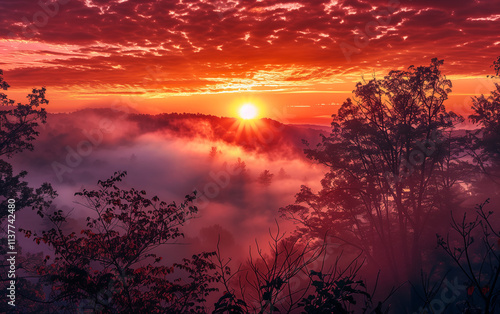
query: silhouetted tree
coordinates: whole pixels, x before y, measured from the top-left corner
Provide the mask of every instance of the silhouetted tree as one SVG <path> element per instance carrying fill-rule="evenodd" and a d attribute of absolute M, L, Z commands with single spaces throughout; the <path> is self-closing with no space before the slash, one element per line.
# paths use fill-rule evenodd
<path fill-rule="evenodd" d="M 249 307 L 243 299 L 245 297 L 238 298 L 236 290 L 234 287 L 234 277 L 239 274 L 241 270 L 241 266 L 234 272 L 231 271 L 230 264 L 232 260 L 231 258 L 227 259 L 222 258 L 222 255 L 220 249 L 220 235 L 219 235 L 216 252 L 214 264 L 215 264 L 217 270 L 216 275 L 219 282 L 223 285 L 224 289 L 223 294 L 214 305 L 214 309 L 213 314 L 233 313 L 238 314 L 249 313 Z"/>
<path fill-rule="evenodd" d="M 445 238 L 437 234 L 438 241 L 438 245 L 448 254 L 466 278 L 469 298 L 466 305 L 465 313 L 472 313 L 469 311 L 480 309 L 483 314 L 497 313 L 500 308 L 500 284 L 499 280 L 500 276 L 500 231 L 497 224 L 495 224 L 492 215 L 493 211 L 485 211 L 485 207 L 489 200 L 477 206 L 475 216 L 472 220 L 468 220 L 465 213 L 461 221 L 452 220 L 451 230 L 455 234 L 449 235 Z"/>
<path fill-rule="evenodd" d="M 356 273 L 350 274 L 344 277 L 338 278 L 332 273 L 324 274 L 321 272 L 311 271 L 310 276 L 312 285 L 315 289 L 314 293 L 302 299 L 301 305 L 303 305 L 305 313 L 336 313 L 343 314 L 354 313 L 354 311 L 349 311 L 350 307 L 356 304 L 355 296 L 360 295 L 367 299 L 367 303 L 371 302 L 371 295 L 366 291 L 366 287 L 363 281 L 356 279 Z"/>
<path fill-rule="evenodd" d="M 289 176 L 283 168 L 279 168 L 281 169 L 279 170 L 277 178 L 280 179 L 286 179 L 290 178 L 290 174 Z"/>
<path fill-rule="evenodd" d="M 57 194 L 47 182 L 37 189 L 30 187 L 24 179 L 28 173 L 24 170 L 15 175 L 12 165 L 7 161 L 13 156 L 26 150 L 33 150 L 34 146 L 33 142 L 39 134 L 37 127 L 46 121 L 46 112 L 42 106 L 49 103 L 45 98 L 45 88 L 35 89 L 27 96 L 29 104 L 16 103 L 0 91 L 0 225 L 4 235 L 0 241 L 0 255 L 6 257 L 0 266 L 0 287 L 3 292 L 13 279 L 17 290 L 16 309 L 4 302 L 0 306 L 0 313 L 15 309 L 20 312 L 39 312 L 42 308 L 26 300 L 43 296 L 43 291 L 37 283 L 26 277 L 26 271 L 40 260 L 39 256 L 27 254 L 17 245 L 13 248 L 8 246 L 7 235 L 12 236 L 12 231 L 17 234 L 16 212 L 23 208 L 30 207 L 39 211 L 49 207 L 53 199 Z M 11 265 L 7 260 L 7 251 L 16 251 L 16 278 L 8 278 L 8 271 Z M 10 86 L 3 78 L 3 71 L 0 69 L 0 89 L 7 90 Z M 14 200 L 15 204 L 9 204 L 9 199 Z M 13 227 L 7 229 L 7 223 Z"/>
<path fill-rule="evenodd" d="M 242 174 L 247 172 L 246 163 L 243 161 L 238 156 L 237 162 L 233 165 L 234 171 L 238 171 Z"/>
<path fill-rule="evenodd" d="M 458 152 L 459 148 L 451 132 L 455 124 L 462 121 L 460 117 L 445 110 L 444 104 L 452 85 L 441 73 L 442 60 L 433 59 L 430 66 L 410 66 L 407 70 L 391 71 L 381 81 L 375 78 L 367 82 L 356 83 L 355 102 L 348 98 L 333 117 L 331 136 L 323 136 L 322 141 L 316 148 L 305 149 L 307 157 L 327 166 L 329 171 L 321 182 L 322 188 L 317 194 L 304 185 L 296 198 L 296 204 L 281 209 L 285 215 L 301 223 L 302 227 L 298 229 L 299 235 L 323 237 L 328 230 L 331 237 L 363 252 L 371 265 L 391 273 L 393 283 L 400 283 L 408 279 L 417 283 L 423 261 L 424 237 L 429 235 L 429 224 L 444 208 L 435 200 L 452 199 L 459 186 L 460 178 L 446 178 L 451 169 L 459 169 Z"/>
<path fill-rule="evenodd" d="M 271 185 L 272 179 L 274 175 L 269 170 L 265 170 L 259 175 L 258 180 L 258 182 L 262 185 L 266 186 L 266 187 Z"/>
<path fill-rule="evenodd" d="M 290 280 L 303 272 L 307 272 L 307 267 L 322 255 L 325 247 L 316 248 L 308 244 L 304 245 L 298 241 L 286 239 L 284 233 L 280 232 L 279 227 L 275 235 L 270 232 L 269 253 L 265 252 L 256 241 L 257 256 L 253 256 L 251 250 L 249 259 L 244 267 L 240 266 L 236 272 L 232 273 L 228 265 L 230 261 L 222 260 L 219 249 L 216 254 L 217 260 L 218 274 L 225 285 L 226 291 L 216 304 L 216 313 L 223 313 L 232 309 L 237 313 L 271 313 L 275 312 L 290 313 L 299 308 L 299 303 L 308 290 L 309 285 L 304 288 L 293 284 Z M 238 282 L 229 282 L 238 275 Z"/>
<path fill-rule="evenodd" d="M 33 142 L 39 134 L 37 128 L 39 124 L 46 122 L 46 111 L 42 106 L 48 104 L 48 100 L 45 97 L 46 88 L 34 89 L 27 97 L 30 103 L 26 104 L 18 103 L 16 105 L 14 100 L 8 98 L 6 94 L 0 92 L 0 220 L 7 216 L 7 203 L 8 199 L 15 199 L 16 203 L 16 210 L 26 207 L 35 207 L 39 209 L 47 205 L 56 194 L 50 185 L 45 183 L 39 188 L 35 190 L 29 187 L 27 182 L 22 179 L 28 174 L 25 170 L 16 175 L 14 174 L 12 166 L 7 160 L 17 153 L 34 149 Z M 3 71 L 0 69 L 0 89 L 7 90 L 10 86 L 3 78 Z"/>
<path fill-rule="evenodd" d="M 82 205 L 94 211 L 94 216 L 87 218 L 87 227 L 78 234 L 74 232 L 64 232 L 66 219 L 61 209 L 53 213 L 41 212 L 55 225 L 51 230 L 43 231 L 41 235 L 34 234 L 35 243 L 44 242 L 54 249 L 54 258 L 45 257 L 45 265 L 37 270 L 51 287 L 51 297 L 43 302 L 55 302 L 70 311 L 74 311 L 77 307 L 81 310 L 89 310 L 106 313 L 136 313 L 144 311 L 155 313 L 205 313 L 204 302 L 209 293 L 217 289 L 209 286 L 216 279 L 210 272 L 216 268 L 209 258 L 215 253 L 200 253 L 170 267 L 160 263 L 161 259 L 153 250 L 184 236 L 180 228 L 198 209 L 192 205 L 195 195 L 187 195 L 184 201 L 179 205 L 175 203 L 167 204 L 157 197 L 147 198 L 146 192 L 133 189 L 123 190 L 117 185 L 127 173 L 118 171 L 109 179 L 98 183 L 100 189 L 75 193 L 86 200 Z M 23 230 L 27 236 L 32 236 L 31 231 Z M 174 272 L 179 274 L 174 278 Z"/>
<path fill-rule="evenodd" d="M 209 154 L 210 158 L 214 158 L 219 154 L 221 153 L 216 146 L 213 146 L 213 148 L 212 146 Z"/>
<path fill-rule="evenodd" d="M 468 132 L 471 139 L 471 149 L 469 150 L 475 161 L 489 178 L 498 183 L 500 182 L 500 151 L 500 84 L 495 83 L 495 89 L 487 96 L 483 95 L 472 98 L 473 106 L 472 104 L 473 114 L 469 115 L 469 119 L 476 125 L 480 127 L 478 130 Z M 499 75 L 500 67 L 500 56 L 494 64 L 496 75 Z"/>
<path fill-rule="evenodd" d="M 499 56 L 496 61 L 494 61 L 493 65 L 495 74 L 496 76 L 500 76 L 500 56 Z"/>
<path fill-rule="evenodd" d="M 364 262 L 359 262 L 359 255 L 343 269 L 339 263 L 342 255 L 337 256 L 333 264 L 327 269 L 327 258 L 332 258 L 326 252 L 326 246 L 324 242 L 319 246 L 313 245 L 313 241 L 304 241 L 285 237 L 285 233 L 280 232 L 279 227 L 275 235 L 270 233 L 269 250 L 268 254 L 256 241 L 257 251 L 257 256 L 251 255 L 247 263 L 239 266 L 236 272 L 231 272 L 229 265 L 232 259 L 226 260 L 222 259 L 219 248 L 217 249 L 216 262 L 219 281 L 223 283 L 225 291 L 216 304 L 214 313 L 348 313 L 361 312 L 381 313 L 382 303 L 374 307 L 372 303 L 372 296 L 367 290 L 363 280 L 358 279 L 358 272 Z"/>

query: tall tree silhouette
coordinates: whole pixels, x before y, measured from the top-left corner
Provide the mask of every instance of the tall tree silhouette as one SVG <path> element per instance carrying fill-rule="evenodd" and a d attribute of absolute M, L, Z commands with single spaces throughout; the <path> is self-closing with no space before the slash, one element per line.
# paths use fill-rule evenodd
<path fill-rule="evenodd" d="M 468 117 L 475 125 L 479 126 L 479 129 L 468 133 L 470 134 L 472 146 L 470 151 L 475 161 L 487 175 L 491 179 L 497 183 L 500 183 L 500 152 L 500 84 L 495 83 L 495 89 L 487 96 L 483 95 L 472 98 L 473 103 L 472 107 L 473 113 Z M 496 76 L 500 76 L 500 56 L 493 64 Z"/>
<path fill-rule="evenodd" d="M 268 170 L 264 170 L 258 177 L 258 182 L 262 185 L 267 187 L 271 185 L 274 174 L 273 174 Z"/>
<path fill-rule="evenodd" d="M 409 279 L 416 282 L 423 264 L 422 243 L 429 224 L 439 211 L 443 210 L 440 204 L 458 188 L 457 178 L 446 178 L 447 171 L 458 167 L 456 151 L 457 145 L 450 131 L 462 118 L 445 110 L 444 103 L 453 84 L 440 73 L 441 60 L 433 59 L 429 66 L 410 66 L 407 70 L 391 71 L 381 80 L 375 78 L 367 82 L 359 82 L 354 92 L 356 100 L 347 99 L 333 118 L 331 135 L 322 137 L 322 143 L 305 151 L 308 158 L 328 166 L 329 170 L 321 182 L 322 188 L 317 194 L 304 185 L 296 197 L 296 203 L 281 209 L 283 214 L 301 223 L 298 233 L 322 237 L 328 232 L 332 239 L 346 243 L 362 251 L 372 265 L 391 273 L 394 284 Z"/>
<path fill-rule="evenodd" d="M 46 122 L 46 112 L 43 106 L 48 104 L 48 100 L 45 97 L 46 88 L 40 89 L 33 89 L 31 93 L 27 95 L 28 100 L 28 104 L 16 103 L 5 94 L 0 92 L 0 218 L 4 218 L 7 214 L 7 200 L 11 198 L 16 199 L 16 208 L 20 209 L 24 207 L 33 206 L 40 209 L 43 206 L 48 206 L 48 202 L 55 194 L 50 185 L 46 183 L 36 190 L 29 187 L 27 182 L 22 179 L 28 174 L 25 170 L 16 175 L 14 174 L 12 166 L 7 160 L 15 154 L 20 153 L 26 150 L 33 150 L 34 146 L 33 142 L 39 134 L 37 127 Z M 7 90 L 10 86 L 3 78 L 3 71 L 0 69 L 0 89 Z"/>
<path fill-rule="evenodd" d="M 44 183 L 39 188 L 33 189 L 24 179 L 28 173 L 24 170 L 15 175 L 12 165 L 7 161 L 17 154 L 34 149 L 34 141 L 39 134 L 37 127 L 46 121 L 46 112 L 44 106 L 49 103 L 45 97 L 45 88 L 33 89 L 31 93 L 27 95 L 28 104 L 16 103 L 4 93 L 0 92 L 0 219 L 2 231 L 7 234 L 6 225 L 2 223 L 9 217 L 9 219 L 15 218 L 15 213 L 9 212 L 8 200 L 12 198 L 15 202 L 15 211 L 26 207 L 30 207 L 39 211 L 49 207 L 53 199 L 57 194 L 48 183 Z M 16 286 L 18 290 L 16 306 L 19 311 L 37 311 L 41 309 L 26 301 L 26 297 L 40 296 L 44 293 L 40 286 L 34 285 L 30 280 L 25 278 L 25 270 L 42 258 L 32 254 L 23 254 L 22 248 L 16 247 L 17 256 L 16 273 Z M 7 275 L 11 264 L 5 260 L 0 266 L 0 286 L 4 292 L 11 280 Z M 0 255 L 7 256 L 7 236 L 0 239 Z M 3 79 L 3 71 L 0 69 L 0 90 L 6 90 L 11 86 Z M 0 307 L 0 311 L 13 310 L 5 301 Z"/>

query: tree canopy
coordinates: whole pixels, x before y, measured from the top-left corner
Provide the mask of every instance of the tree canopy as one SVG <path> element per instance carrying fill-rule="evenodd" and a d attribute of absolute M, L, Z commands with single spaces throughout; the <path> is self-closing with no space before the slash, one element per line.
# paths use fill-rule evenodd
<path fill-rule="evenodd" d="M 28 100 L 28 104 L 16 103 L 4 93 L 0 92 L 0 218 L 6 217 L 7 211 L 7 200 L 10 198 L 16 199 L 18 209 L 30 206 L 40 208 L 48 205 L 47 201 L 56 195 L 49 183 L 44 184 L 39 188 L 35 190 L 29 187 L 27 182 L 22 179 L 27 175 L 27 171 L 22 171 L 18 174 L 14 174 L 12 166 L 7 160 L 15 154 L 20 153 L 26 150 L 33 150 L 34 146 L 33 142 L 39 134 L 37 127 L 46 122 L 47 113 L 44 107 L 49 102 L 45 97 L 46 88 L 42 88 L 38 89 L 34 88 L 31 93 L 27 95 Z M 3 79 L 3 72 L 0 68 L 0 89 L 6 90 L 11 86 Z"/>
<path fill-rule="evenodd" d="M 395 283 L 404 278 L 414 278 L 419 275 L 422 264 L 422 239 L 433 218 L 441 211 L 460 177 L 446 178 L 449 171 L 458 166 L 456 143 L 451 132 L 454 125 L 462 121 L 461 117 L 445 110 L 444 103 L 453 84 L 440 71 L 443 60 L 433 59 L 429 66 L 411 66 L 406 70 L 390 71 L 386 77 L 357 83 L 353 100 L 347 99 L 333 118 L 331 135 L 322 137 L 322 142 L 316 147 L 304 150 L 308 158 L 328 166 L 329 171 L 321 182 L 323 188 L 316 193 L 304 185 L 297 195 L 296 204 L 281 209 L 283 213 L 302 224 L 300 232 L 322 237 L 328 232 L 340 242 L 349 244 L 363 252 L 377 266 L 389 270 Z"/>

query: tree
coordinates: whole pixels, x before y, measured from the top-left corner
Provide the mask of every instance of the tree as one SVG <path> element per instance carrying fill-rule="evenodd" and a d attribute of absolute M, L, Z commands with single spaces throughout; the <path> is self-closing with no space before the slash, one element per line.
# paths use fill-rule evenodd
<path fill-rule="evenodd" d="M 212 158 L 212 159 L 217 157 L 217 155 L 221 153 L 216 146 L 212 146 L 210 151 L 209 153 L 209 157 Z"/>
<path fill-rule="evenodd" d="M 290 177 L 283 168 L 280 168 L 277 178 L 281 180 L 285 179 L 289 179 Z"/>
<path fill-rule="evenodd" d="M 217 274 L 225 289 L 224 293 L 215 305 L 215 313 L 271 313 L 275 312 L 286 313 L 292 313 L 300 308 L 299 303 L 309 290 L 310 284 L 303 287 L 294 284 L 292 279 L 297 279 L 298 274 L 305 273 L 307 278 L 307 268 L 324 253 L 324 246 L 316 248 L 308 243 L 304 244 L 296 240 L 291 241 L 285 237 L 286 233 L 281 232 L 277 223 L 278 230 L 274 236 L 270 230 L 269 253 L 265 252 L 256 240 L 256 247 L 257 255 L 253 257 L 251 249 L 249 259 L 243 268 L 240 264 L 237 271 L 232 274 L 228 265 L 232 260 L 223 260 L 218 246 L 216 256 Z M 237 275 L 238 283 L 233 281 Z"/>
<path fill-rule="evenodd" d="M 483 95 L 472 98 L 473 105 L 472 106 L 473 113 L 469 116 L 469 120 L 481 128 L 469 132 L 471 146 L 469 151 L 474 160 L 488 177 L 497 183 L 499 182 L 500 174 L 498 169 L 500 165 L 500 84 L 495 83 L 495 89 L 487 96 Z M 500 74 L 500 57 L 494 62 L 495 72 L 497 76 Z"/>
<path fill-rule="evenodd" d="M 500 55 L 495 62 L 494 60 L 494 62 L 492 66 L 493 68 L 494 66 L 494 71 L 496 76 L 500 76 Z"/>
<path fill-rule="evenodd" d="M 0 92 L 0 219 L 6 217 L 8 208 L 7 203 L 8 199 L 15 199 L 16 203 L 16 210 L 26 207 L 35 207 L 39 209 L 50 204 L 48 203 L 56 194 L 50 185 L 46 183 L 36 190 L 29 187 L 27 182 L 22 179 L 28 174 L 25 170 L 14 176 L 12 165 L 5 160 L 10 158 L 15 154 L 20 153 L 26 150 L 33 150 L 34 146 L 33 142 L 39 134 L 37 128 L 40 123 L 46 123 L 47 113 L 43 105 L 47 105 L 48 101 L 45 97 L 46 89 L 42 87 L 41 89 L 34 89 L 27 97 L 30 103 L 26 104 L 18 103 L 15 106 L 15 101 L 8 98 L 6 94 Z M 10 86 L 3 78 L 3 71 L 0 69 L 0 89 L 7 90 Z"/>
<path fill-rule="evenodd" d="M 266 254 L 256 241 L 256 248 L 257 256 L 253 256 L 251 251 L 249 256 L 247 272 L 245 276 L 245 280 L 248 285 L 248 289 L 244 293 L 244 299 L 253 305 L 253 311 L 261 313 L 269 312 L 272 313 L 277 311 L 281 312 L 290 313 L 299 307 L 300 297 L 305 295 L 308 289 L 301 289 L 304 287 L 292 287 L 290 280 L 302 272 L 306 271 L 308 266 L 321 256 L 324 252 L 324 246 L 316 248 L 308 243 L 304 244 L 300 241 L 287 239 L 285 233 L 281 233 L 277 224 L 277 230 L 276 235 L 272 235 L 270 230 L 269 254 Z"/>
<path fill-rule="evenodd" d="M 87 227 L 78 234 L 74 231 L 69 233 L 65 231 L 66 218 L 61 210 L 57 210 L 52 213 L 42 212 L 55 227 L 36 235 L 28 230 L 23 230 L 28 237 L 33 236 L 36 243 L 45 243 L 54 249 L 54 259 L 47 255 L 44 265 L 38 268 L 38 272 L 51 287 L 50 299 L 43 302 L 57 303 L 63 309 L 74 311 L 77 305 L 81 311 L 86 309 L 106 313 L 135 313 L 143 311 L 155 313 L 205 313 L 204 302 L 209 293 L 217 289 L 210 287 L 215 278 L 210 272 L 216 268 L 209 259 L 214 253 L 201 253 L 169 266 L 160 263 L 162 258 L 157 255 L 157 249 L 183 236 L 180 228 L 198 209 L 192 205 L 195 195 L 187 195 L 181 204 L 162 202 L 158 197 L 146 198 L 146 192 L 133 189 L 123 190 L 118 185 L 127 172 L 117 172 L 109 179 L 98 182 L 98 190 L 85 191 L 74 194 L 84 198 L 86 203 L 80 203 L 94 212 L 93 217 L 87 217 Z"/>
<path fill-rule="evenodd" d="M 357 303 L 355 297 L 363 296 L 365 303 L 365 307 L 361 310 L 366 313 L 372 302 L 370 294 L 366 291 L 366 287 L 363 281 L 356 279 L 358 268 L 354 268 L 354 272 L 347 274 L 343 273 L 339 275 L 334 272 L 324 274 L 321 272 L 311 271 L 310 276 L 312 285 L 315 289 L 314 293 L 309 295 L 303 299 L 301 305 L 304 307 L 305 313 L 311 314 L 320 313 L 335 313 L 344 314 L 355 313 L 349 309 Z M 375 313 L 381 313 L 380 309 L 381 305 L 374 310 Z"/>
<path fill-rule="evenodd" d="M 445 238 L 437 234 L 437 240 L 438 244 L 449 256 L 458 267 L 463 275 L 465 275 L 468 285 L 468 291 L 469 299 L 466 304 L 468 311 L 480 308 L 482 313 L 488 314 L 497 312 L 500 307 L 499 299 L 500 295 L 500 231 L 497 229 L 492 216 L 492 211 L 485 212 L 485 206 L 489 203 L 488 199 L 487 201 L 477 206 L 474 220 L 468 220 L 465 213 L 461 221 L 452 220 L 451 228 L 454 234 L 450 238 L 450 234 Z"/>
<path fill-rule="evenodd" d="M 20 247 L 7 250 L 8 246 L 7 237 L 8 231 L 15 231 L 15 229 L 8 229 L 6 223 L 15 228 L 15 212 L 23 208 L 30 207 L 39 211 L 49 207 L 57 194 L 47 182 L 38 188 L 31 188 L 24 179 L 27 174 L 26 170 L 14 175 L 13 167 L 7 160 L 20 152 L 33 150 L 34 146 L 33 142 L 39 134 L 37 128 L 39 124 L 46 122 L 46 111 L 42 106 L 47 105 L 48 101 L 45 97 L 45 88 L 35 89 L 27 96 L 29 104 L 16 103 L 0 91 L 0 220 L 2 230 L 6 236 L 0 240 L 0 255 L 7 257 L 7 251 L 17 251 L 15 285 L 18 290 L 16 304 L 16 308 L 20 311 L 27 312 L 31 311 L 36 312 L 41 308 L 33 307 L 25 299 L 36 295 L 40 296 L 43 292 L 25 276 L 25 271 L 39 260 L 28 254 L 23 254 Z M 6 260 L 0 266 L 0 285 L 3 292 L 13 279 L 8 277 L 8 270 L 11 265 Z M 3 71 L 0 69 L 0 89 L 7 90 L 10 86 L 3 78 Z M 12 310 L 11 306 L 5 303 L 0 306 L 0 311 Z"/>
<path fill-rule="evenodd" d="M 229 266 L 231 259 L 223 260 L 218 246 L 215 261 L 219 281 L 223 283 L 225 291 L 216 304 L 214 313 L 299 313 L 356 313 L 361 312 L 382 313 L 382 301 L 374 308 L 372 301 L 372 295 L 367 291 L 364 281 L 358 278 L 358 272 L 364 262 L 359 263 L 359 255 L 343 268 L 340 266 L 341 254 L 336 257 L 330 268 L 324 269 L 332 256 L 327 251 L 325 242 L 318 247 L 311 241 L 305 241 L 286 237 L 286 233 L 280 232 L 278 224 L 278 229 L 275 235 L 270 232 L 269 253 L 265 252 L 256 240 L 257 256 L 250 254 L 249 261 L 232 273 Z"/>
<path fill-rule="evenodd" d="M 36 129 L 40 123 L 46 123 L 46 109 L 40 106 L 48 104 L 48 100 L 45 97 L 46 88 L 39 89 L 33 89 L 31 94 L 27 96 L 29 103 L 24 105 L 19 103 L 13 108 L 8 108 L 14 106 L 14 100 L 8 99 L 4 93 L 0 93 L 0 102 L 2 106 L 7 108 L 0 111 L 0 156 L 3 155 L 10 157 L 15 153 L 21 152 L 27 149 L 32 151 L 34 147 L 32 141 L 40 134 Z M 10 86 L 2 77 L 4 71 L 0 70 L 0 86 L 3 90 L 7 90 Z"/>
<path fill-rule="evenodd" d="M 271 185 L 272 179 L 274 175 L 269 170 L 265 170 L 259 175 L 258 180 L 258 182 L 262 185 L 267 187 Z"/>
<path fill-rule="evenodd" d="M 408 279 L 416 283 L 423 264 L 424 237 L 429 235 L 428 228 L 431 221 L 445 209 L 440 206 L 456 192 L 460 178 L 448 178 L 449 170 L 459 169 L 458 143 L 451 132 L 455 124 L 462 121 L 461 117 L 445 110 L 444 103 L 453 84 L 440 73 L 441 60 L 433 59 L 430 66 L 411 66 L 406 70 L 391 71 L 382 80 L 374 79 L 357 83 L 355 91 L 355 102 L 348 98 L 333 117 L 331 136 L 322 136 L 322 142 L 314 148 L 306 148 L 306 157 L 329 167 L 329 171 L 321 182 L 322 188 L 317 194 L 304 185 L 296 197 L 296 203 L 281 209 L 284 215 L 300 223 L 298 235 L 322 237 L 329 231 L 331 237 L 362 252 L 374 269 L 380 269 L 392 275 L 392 284 L 398 284 Z"/>

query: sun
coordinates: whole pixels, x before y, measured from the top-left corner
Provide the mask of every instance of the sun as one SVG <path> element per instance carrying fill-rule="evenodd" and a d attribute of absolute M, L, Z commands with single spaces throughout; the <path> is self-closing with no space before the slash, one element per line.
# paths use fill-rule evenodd
<path fill-rule="evenodd" d="M 257 116 L 258 111 L 256 106 L 252 104 L 244 104 L 239 110 L 239 114 L 241 118 L 246 120 L 253 119 Z"/>

